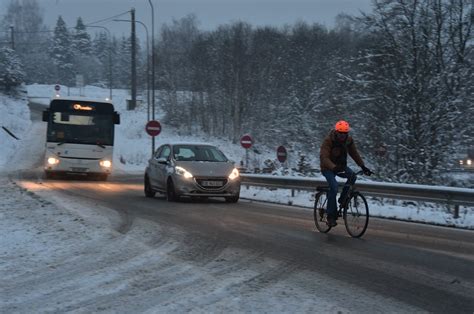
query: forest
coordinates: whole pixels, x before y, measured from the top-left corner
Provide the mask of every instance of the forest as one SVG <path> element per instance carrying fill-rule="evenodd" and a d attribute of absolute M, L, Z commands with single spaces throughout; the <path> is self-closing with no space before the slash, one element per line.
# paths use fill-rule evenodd
<path fill-rule="evenodd" d="M 455 166 L 458 158 L 465 155 L 469 147 L 473 147 L 474 90 L 472 25 L 474 18 L 472 0 L 373 0 L 372 11 L 355 16 L 339 14 L 332 29 L 315 23 L 296 22 L 292 25 L 257 27 L 242 21 L 222 25 L 213 30 L 200 30 L 198 20 L 193 14 L 160 26 L 153 50 L 156 54 L 155 81 L 160 108 L 165 112 L 165 123 L 187 134 L 207 134 L 237 143 L 242 134 L 249 133 L 259 142 L 273 148 L 283 144 L 292 151 L 303 152 L 317 160 L 321 142 L 337 120 L 344 119 L 350 122 L 357 147 L 380 179 L 397 182 L 430 183 L 444 183 L 446 170 Z M 113 37 L 103 30 L 85 25 L 82 17 L 78 17 L 76 25 L 68 26 L 60 16 L 51 30 L 45 26 L 39 0 L 25 0 L 20 8 L 17 0 L 11 0 L 4 15 L 0 16 L 0 85 L 7 91 L 23 83 L 33 83 L 74 85 L 75 74 L 82 74 L 87 84 L 109 88 L 109 53 L 112 59 L 112 88 L 130 89 L 130 61 L 131 41 L 129 37 Z M 143 92 L 147 89 L 146 42 L 139 42 L 138 87 Z M 15 32 L 14 44 L 10 38 L 12 24 Z"/>

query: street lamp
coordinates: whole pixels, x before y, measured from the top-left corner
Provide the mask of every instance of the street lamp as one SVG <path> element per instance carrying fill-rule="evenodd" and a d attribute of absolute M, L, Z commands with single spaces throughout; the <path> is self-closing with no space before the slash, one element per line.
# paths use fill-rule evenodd
<path fill-rule="evenodd" d="M 108 32 L 109 42 L 109 78 L 110 100 L 112 100 L 112 55 L 111 40 L 112 42 L 111 34 L 108 28 L 101 26 L 85 25 L 85 27 L 90 28 L 100 28 L 106 30 L 107 34 Z"/>
<path fill-rule="evenodd" d="M 146 34 L 146 39 L 147 37 L 146 44 L 147 65 L 147 73 L 146 77 L 147 81 L 147 121 L 150 121 L 150 77 L 149 79 L 150 72 L 150 68 L 149 55 L 150 57 L 149 50 L 149 36 L 148 29 L 145 24 L 140 21 L 135 20 L 136 23 L 138 23 L 144 27 Z M 115 19 L 112 21 L 119 22 L 127 22 L 131 23 L 132 21 L 131 20 L 119 19 Z"/>

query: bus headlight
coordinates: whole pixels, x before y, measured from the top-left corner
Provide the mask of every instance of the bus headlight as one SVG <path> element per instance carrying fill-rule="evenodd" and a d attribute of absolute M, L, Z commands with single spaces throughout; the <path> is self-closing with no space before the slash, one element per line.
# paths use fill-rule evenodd
<path fill-rule="evenodd" d="M 110 168 L 112 166 L 112 162 L 108 160 L 101 160 L 99 164 L 101 164 L 99 165 L 106 168 Z"/>
<path fill-rule="evenodd" d="M 47 161 L 49 165 L 55 165 L 59 163 L 59 159 L 53 157 L 49 157 Z"/>
<path fill-rule="evenodd" d="M 231 180 L 234 180 L 239 177 L 240 174 L 239 173 L 238 169 L 234 168 L 229 176 L 230 181 Z"/>
<path fill-rule="evenodd" d="M 467 160 L 467 165 L 471 166 L 470 165 L 472 164 L 472 160 L 470 159 Z"/>

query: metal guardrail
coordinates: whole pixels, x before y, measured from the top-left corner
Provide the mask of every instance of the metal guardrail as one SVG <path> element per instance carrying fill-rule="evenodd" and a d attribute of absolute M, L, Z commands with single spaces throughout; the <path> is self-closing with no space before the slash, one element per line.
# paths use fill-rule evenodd
<path fill-rule="evenodd" d="M 355 185 L 356 189 L 362 192 L 367 196 L 430 202 L 445 203 L 449 205 L 455 205 L 474 206 L 474 189 L 423 185 L 405 184 L 358 181 Z M 288 177 L 265 175 L 241 174 L 241 181 L 243 185 L 290 189 L 315 191 L 318 186 L 328 186 L 325 179 L 294 177 Z"/>

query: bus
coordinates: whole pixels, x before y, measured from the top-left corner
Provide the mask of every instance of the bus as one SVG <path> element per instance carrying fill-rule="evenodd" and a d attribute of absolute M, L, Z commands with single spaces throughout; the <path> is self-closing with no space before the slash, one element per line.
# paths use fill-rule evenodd
<path fill-rule="evenodd" d="M 108 101 L 67 97 L 59 97 L 51 100 L 49 108 L 43 111 L 43 121 L 47 123 L 47 133 L 44 169 L 46 178 L 52 178 L 56 175 L 78 174 L 90 176 L 100 180 L 106 180 L 112 169 L 114 137 L 114 129 L 116 124 L 120 124 L 120 115 L 115 111 L 112 103 Z"/>

